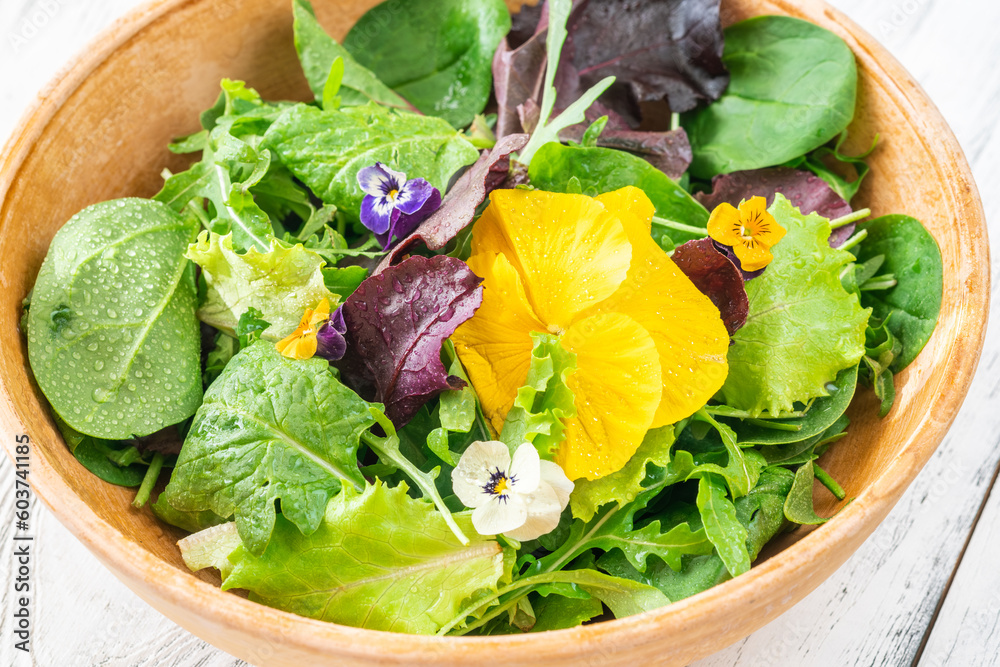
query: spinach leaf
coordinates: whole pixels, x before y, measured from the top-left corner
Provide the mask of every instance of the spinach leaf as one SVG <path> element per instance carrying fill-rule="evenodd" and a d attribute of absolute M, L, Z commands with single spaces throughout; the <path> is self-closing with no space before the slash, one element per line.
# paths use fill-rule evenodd
<path fill-rule="evenodd" d="M 405 483 L 391 489 L 378 481 L 359 493 L 349 488 L 330 501 L 316 530 L 305 536 L 283 516 L 277 519 L 274 536 L 263 553 L 255 555 L 239 546 L 228 558 L 235 565 L 223 582 L 223 590 L 236 588 L 250 590 L 252 600 L 306 617 L 363 628 L 426 634 L 434 633 L 458 612 L 465 600 L 483 592 L 496 591 L 497 584 L 509 571 L 503 548 L 495 540 L 476 534 L 468 512 L 455 516 L 473 538 L 469 545 L 460 544 L 433 505 L 408 497 Z"/>
<path fill-rule="evenodd" d="M 166 523 L 180 528 L 190 533 L 195 533 L 210 527 L 223 524 L 227 521 L 210 510 L 195 512 L 183 512 L 172 507 L 166 500 L 165 495 L 161 493 L 156 502 L 152 503 L 150 507 L 155 516 Z"/>
<path fill-rule="evenodd" d="M 193 272 L 183 253 L 196 232 L 195 225 L 156 201 L 125 199 L 93 205 L 72 218 L 55 236 L 36 280 L 29 314 L 28 355 L 36 380 L 57 414 L 73 429 L 98 438 L 117 440 L 146 435 L 186 419 L 199 407 L 202 397 L 200 335 L 194 312 L 196 297 Z"/>
<path fill-rule="evenodd" d="M 882 254 L 884 258 L 880 271 L 893 274 L 897 282 L 896 287 L 883 291 L 862 291 L 861 296 L 862 305 L 872 308 L 874 317 L 885 321 L 885 326 L 902 345 L 902 352 L 894 358 L 890 367 L 894 373 L 901 371 L 913 361 L 926 344 L 935 328 L 940 312 L 943 289 L 943 271 L 941 255 L 937 243 L 918 220 L 904 215 L 888 215 L 865 223 L 863 227 L 869 235 L 857 249 L 858 262 L 864 262 Z"/>
<path fill-rule="evenodd" d="M 372 72 L 358 63 L 350 52 L 328 35 L 316 19 L 311 3 L 306 0 L 293 0 L 295 44 L 305 75 L 317 101 L 322 102 L 327 81 L 334 63 L 338 58 L 342 59 L 344 69 L 339 94 L 341 107 L 357 106 L 373 102 L 395 108 L 412 109 L 410 104 L 378 79 Z"/>
<path fill-rule="evenodd" d="M 265 145 L 276 152 L 283 164 L 318 195 L 325 203 L 334 205 L 351 221 L 359 221 L 359 212 L 364 195 L 357 182 L 358 171 L 379 161 L 411 178 L 423 177 L 441 191 L 445 191 L 453 174 L 459 169 L 475 162 L 479 155 L 477 150 L 444 120 L 397 112 L 374 105 L 327 111 L 301 104 L 280 117 L 265 135 Z"/>
<path fill-rule="evenodd" d="M 578 180 L 584 194 L 595 196 L 631 185 L 643 190 L 655 206 L 657 216 L 696 227 L 705 227 L 709 218 L 709 212 L 677 183 L 643 159 L 618 150 L 596 147 L 588 148 L 549 143 L 540 148 L 531 163 L 529 173 L 532 184 L 537 188 L 553 192 L 568 192 L 570 180 L 574 178 Z M 673 241 L 678 242 L 702 237 L 680 235 Z"/>
<path fill-rule="evenodd" d="M 356 456 L 361 434 L 375 422 L 365 402 L 335 379 L 325 359 L 293 360 L 282 357 L 271 343 L 260 341 L 237 354 L 207 391 L 165 491 L 165 499 L 172 507 L 185 512 L 211 510 L 224 518 L 235 517 L 241 539 L 251 553 L 260 555 L 268 544 L 275 522 L 275 500 L 280 499 L 283 516 L 306 535 L 318 529 L 328 500 L 346 486 L 361 488 L 365 482 L 358 468 Z"/>
<path fill-rule="evenodd" d="M 131 463 L 124 465 L 112 459 L 123 453 L 122 449 L 123 443 L 117 443 L 82 434 L 68 426 L 63 420 L 56 416 L 56 423 L 68 447 L 75 458 L 89 471 L 105 482 L 126 487 L 139 487 L 145 477 L 146 467 L 139 459 L 139 455 L 134 447 L 125 444 L 124 449 L 131 450 Z"/>
<path fill-rule="evenodd" d="M 357 61 L 425 114 L 441 117 L 457 128 L 465 127 L 485 108 L 492 88 L 491 64 L 498 45 L 511 27 L 510 15 L 503 0 L 390 0 L 377 5 L 360 18 L 344 39 L 343 45 Z"/>
<path fill-rule="evenodd" d="M 773 415 L 793 410 L 794 404 L 830 394 L 826 386 L 841 370 L 857 365 L 864 353 L 864 335 L 870 311 L 862 308 L 856 296 L 843 289 L 839 274 L 854 260 L 850 253 L 829 247 L 830 224 L 827 220 L 815 214 L 803 216 L 782 195 L 778 194 L 769 210 L 779 224 L 787 230 L 786 237 L 773 248 L 774 259 L 760 277 L 746 283 L 751 310 L 744 326 L 733 336 L 734 344 L 729 351 L 730 372 L 720 393 L 725 404 L 748 412 L 748 417 L 756 417 L 766 411 Z"/>
<path fill-rule="evenodd" d="M 807 21 L 783 16 L 760 16 L 735 24 L 724 31 L 725 46 L 723 60 L 731 75 L 729 88 L 715 103 L 685 115 L 682 121 L 691 141 L 694 157 L 690 170 L 693 176 L 706 179 L 717 174 L 780 165 L 821 146 L 841 133 L 854 117 L 858 70 L 851 49 L 836 35 Z"/>

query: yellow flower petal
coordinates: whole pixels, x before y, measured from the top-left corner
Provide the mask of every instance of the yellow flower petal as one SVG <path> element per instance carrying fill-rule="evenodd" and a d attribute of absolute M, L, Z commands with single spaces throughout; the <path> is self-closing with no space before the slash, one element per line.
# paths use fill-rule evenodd
<path fill-rule="evenodd" d="M 520 276 L 505 256 L 492 253 L 482 253 L 471 257 L 468 263 L 472 272 L 484 279 L 484 302 L 473 318 L 460 325 L 451 338 L 457 352 L 479 396 L 484 413 L 495 431 L 499 432 L 516 396 L 517 390 L 524 384 L 530 364 L 533 344 L 529 334 L 533 331 L 544 331 L 545 327 L 535 316 L 528 302 Z"/>
<path fill-rule="evenodd" d="M 733 246 L 733 250 L 739 260 L 743 270 L 749 272 L 756 271 L 765 268 L 773 258 L 773 256 L 768 247 L 761 243 L 757 243 L 755 238 L 750 240 L 741 242 Z"/>
<path fill-rule="evenodd" d="M 759 244 L 768 248 L 772 247 L 784 237 L 786 231 L 767 210 L 766 198 L 757 196 L 740 204 L 740 214 L 745 238 L 750 237 Z"/>
<path fill-rule="evenodd" d="M 571 481 L 582 477 L 594 479 L 620 470 L 636 451 L 650 426 L 660 400 L 662 381 L 657 352 L 653 339 L 646 330 L 631 318 L 620 314 L 606 314 L 586 318 L 572 325 L 561 338 L 564 347 L 577 355 L 577 370 L 567 378 L 567 386 L 574 392 L 577 416 L 566 421 L 566 439 L 557 452 L 556 460 Z"/>
<path fill-rule="evenodd" d="M 503 253 L 522 277 L 529 303 L 547 330 L 557 333 L 569 327 L 578 313 L 610 296 L 625 279 L 631 259 L 631 249 L 621 222 L 598 201 L 590 197 L 514 189 L 493 191 L 491 204 L 474 227 L 472 249 L 474 255 L 483 250 Z"/>
<path fill-rule="evenodd" d="M 721 244 L 732 246 L 740 242 L 743 236 L 743 225 L 740 210 L 728 203 L 722 203 L 714 209 L 707 224 L 707 230 L 710 237 Z"/>
<path fill-rule="evenodd" d="M 691 415 L 707 402 L 722 386 L 728 373 L 727 357 L 729 336 L 718 310 L 706 295 L 701 293 L 649 236 L 648 226 L 632 224 L 626 226 L 633 249 L 633 258 L 627 279 L 614 294 L 587 313 L 621 313 L 629 316 L 650 334 L 656 346 L 663 379 L 662 395 L 652 427 L 673 423 Z M 628 211 L 631 215 L 652 217 L 652 206 L 643 192 L 627 188 L 599 197 L 611 210 Z"/>

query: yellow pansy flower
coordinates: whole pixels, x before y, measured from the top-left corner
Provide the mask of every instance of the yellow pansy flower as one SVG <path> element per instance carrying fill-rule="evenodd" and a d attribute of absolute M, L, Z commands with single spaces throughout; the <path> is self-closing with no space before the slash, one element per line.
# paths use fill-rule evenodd
<path fill-rule="evenodd" d="M 728 371 L 726 356 L 730 339 L 716 307 L 690 281 L 649 236 L 654 206 L 641 190 L 630 187 L 596 197 L 522 190 L 494 190 L 490 204 L 473 229 L 471 270 L 484 279 L 484 303 L 472 318 L 457 329 L 452 339 L 494 431 L 499 432 L 530 367 L 533 331 L 559 334 L 563 347 L 577 355 L 577 370 L 566 380 L 576 399 L 577 416 L 566 421 L 566 437 L 555 458 L 570 479 L 594 479 L 620 470 L 633 455 L 649 428 L 673 423 L 694 413 L 722 386 Z"/>
<path fill-rule="evenodd" d="M 298 326 L 294 332 L 276 344 L 276 349 L 284 356 L 288 358 L 303 360 L 312 358 L 316 354 L 317 348 L 317 332 L 322 325 L 330 319 L 330 305 L 328 300 L 324 298 L 315 309 L 306 309 Z"/>
<path fill-rule="evenodd" d="M 769 249 L 782 239 L 786 232 L 767 210 L 766 198 L 757 196 L 741 203 L 738 209 L 727 202 L 716 207 L 710 217 L 707 227 L 710 238 L 722 244 L 732 247 L 744 271 L 750 272 L 762 269 L 774 258 Z"/>

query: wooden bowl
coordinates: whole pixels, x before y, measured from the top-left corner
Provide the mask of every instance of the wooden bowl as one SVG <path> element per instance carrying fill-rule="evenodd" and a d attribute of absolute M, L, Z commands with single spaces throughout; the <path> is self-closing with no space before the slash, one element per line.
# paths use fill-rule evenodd
<path fill-rule="evenodd" d="M 13 457 L 16 433 L 31 435 L 31 480 L 34 490 L 69 530 L 130 588 L 169 618 L 220 648 L 253 663 L 272 665 L 453 665 L 499 657 L 504 664 L 580 665 L 680 664 L 710 654 L 753 632 L 798 602 L 845 561 L 885 517 L 944 436 L 966 394 L 982 347 L 989 291 L 986 227 L 976 187 L 955 137 L 917 84 L 881 46 L 847 19 L 818 0 L 725 0 L 725 23 L 768 12 L 806 18 L 841 35 L 857 55 L 861 79 L 857 116 L 851 128 L 851 149 L 864 149 L 878 132 L 882 140 L 871 160 L 872 172 L 856 201 L 879 215 L 903 211 L 924 221 L 940 244 L 944 260 L 944 301 L 937 332 L 914 364 L 898 378 L 896 405 L 888 418 L 879 420 L 871 392 L 863 390 L 851 411 L 850 435 L 830 451 L 823 464 L 843 485 L 852 501 L 841 509 L 827 502 L 820 510 L 841 512 L 819 530 L 794 532 L 748 573 L 696 596 L 643 615 L 555 632 L 492 638 L 439 638 L 374 632 L 310 620 L 259 605 L 218 589 L 218 578 L 187 571 L 174 544 L 182 534 L 129 505 L 134 492 L 103 483 L 80 466 L 66 448 L 29 370 L 25 342 L 18 328 L 22 297 L 28 294 L 54 233 L 75 213 L 91 203 L 124 196 L 150 196 L 159 189 L 162 168 L 183 169 L 184 161 L 166 151 L 167 141 L 197 129 L 198 113 L 215 102 L 221 77 L 244 79 L 269 99 L 306 99 L 308 90 L 292 47 L 292 19 L 288 0 L 160 0 L 127 17 L 91 46 L 29 111 L 4 153 L 0 174 L 0 326 L 2 399 L 0 405 L 5 447 Z M 342 36 L 374 0 L 318 1 L 318 17 L 335 36 Z"/>

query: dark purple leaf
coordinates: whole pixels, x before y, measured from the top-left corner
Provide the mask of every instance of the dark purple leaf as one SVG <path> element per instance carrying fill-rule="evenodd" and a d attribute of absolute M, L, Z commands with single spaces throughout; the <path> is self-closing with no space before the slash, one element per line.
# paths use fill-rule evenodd
<path fill-rule="evenodd" d="M 744 325 L 748 314 L 748 298 L 745 290 L 743 278 L 740 271 L 729 258 L 718 250 L 711 239 L 707 238 L 682 244 L 673 252 L 672 259 L 702 293 L 709 297 L 719 310 L 728 332 L 731 336 Z"/>
<path fill-rule="evenodd" d="M 140 437 L 129 441 L 141 454 L 152 453 L 161 453 L 165 455 L 179 455 L 184 438 L 180 434 L 176 425 L 165 428 L 146 436 Z"/>
<path fill-rule="evenodd" d="M 740 272 L 744 282 L 749 281 L 758 277 L 763 273 L 766 267 L 752 271 L 743 270 L 741 261 L 735 253 L 732 247 L 723 244 L 713 240 L 715 249 L 729 259 L 737 268 Z"/>
<path fill-rule="evenodd" d="M 563 107 L 606 76 L 617 76 L 616 86 L 627 94 L 601 98 L 605 103 L 627 118 L 633 115 L 639 102 L 667 100 L 672 111 L 678 113 L 693 109 L 699 102 L 716 100 L 725 91 L 730 77 L 722 62 L 723 42 L 719 0 L 664 0 L 653 2 L 641 2 L 637 0 L 584 0 L 576 5 L 570 18 L 563 60 L 571 62 L 579 78 L 576 94 L 565 83 L 559 90 L 565 97 L 557 105 Z"/>
<path fill-rule="evenodd" d="M 643 158 L 673 179 L 679 179 L 687 170 L 693 156 L 686 132 L 683 128 L 664 132 L 632 130 L 620 115 L 597 102 L 586 112 L 587 123 L 570 126 L 560 134 L 560 140 L 580 142 L 590 123 L 605 115 L 608 115 L 608 122 L 597 142 L 597 146 L 622 150 Z"/>
<path fill-rule="evenodd" d="M 539 2 L 534 5 L 522 5 L 518 12 L 511 13 L 512 25 L 506 41 L 515 49 L 521 46 L 538 33 L 546 29 L 547 25 L 547 2 Z"/>
<path fill-rule="evenodd" d="M 445 197 L 440 208 L 385 256 L 374 274 L 384 271 L 421 242 L 432 250 L 440 250 L 474 219 L 476 210 L 491 190 L 496 188 L 505 181 L 510 167 L 509 155 L 523 148 L 527 144 L 528 136 L 523 134 L 512 134 L 500 139 L 490 152 L 484 152 L 477 162 L 461 176 Z"/>
<path fill-rule="evenodd" d="M 804 214 L 817 213 L 831 220 L 850 214 L 852 210 L 851 205 L 841 197 L 823 180 L 810 172 L 784 167 L 777 167 L 737 172 L 716 176 L 712 182 L 712 193 L 699 193 L 694 196 L 710 211 L 723 202 L 737 207 L 742 200 L 757 196 L 765 197 L 769 206 L 773 201 L 776 192 L 780 192 Z M 841 245 L 853 234 L 854 228 L 852 224 L 835 230 L 830 236 L 830 245 L 834 247 Z"/>
<path fill-rule="evenodd" d="M 515 49 L 510 48 L 508 40 L 501 42 L 494 56 L 493 65 L 494 86 L 498 107 L 498 115 L 495 131 L 498 138 L 523 131 L 523 125 L 518 112 L 519 107 L 529 101 L 540 98 L 544 77 L 547 58 L 544 32 L 531 38 Z"/>
<path fill-rule="evenodd" d="M 373 399 L 384 404 L 386 414 L 398 428 L 404 426 L 425 403 L 443 391 L 465 387 L 464 380 L 447 374 L 440 358 L 442 344 L 460 324 L 471 318 L 482 302 L 482 281 L 460 260 L 444 256 L 426 257 L 414 256 L 369 278 L 346 300 L 343 311 L 348 333 L 348 351 L 343 364 L 339 364 L 345 383 L 364 397 L 374 384 L 375 393 Z"/>

